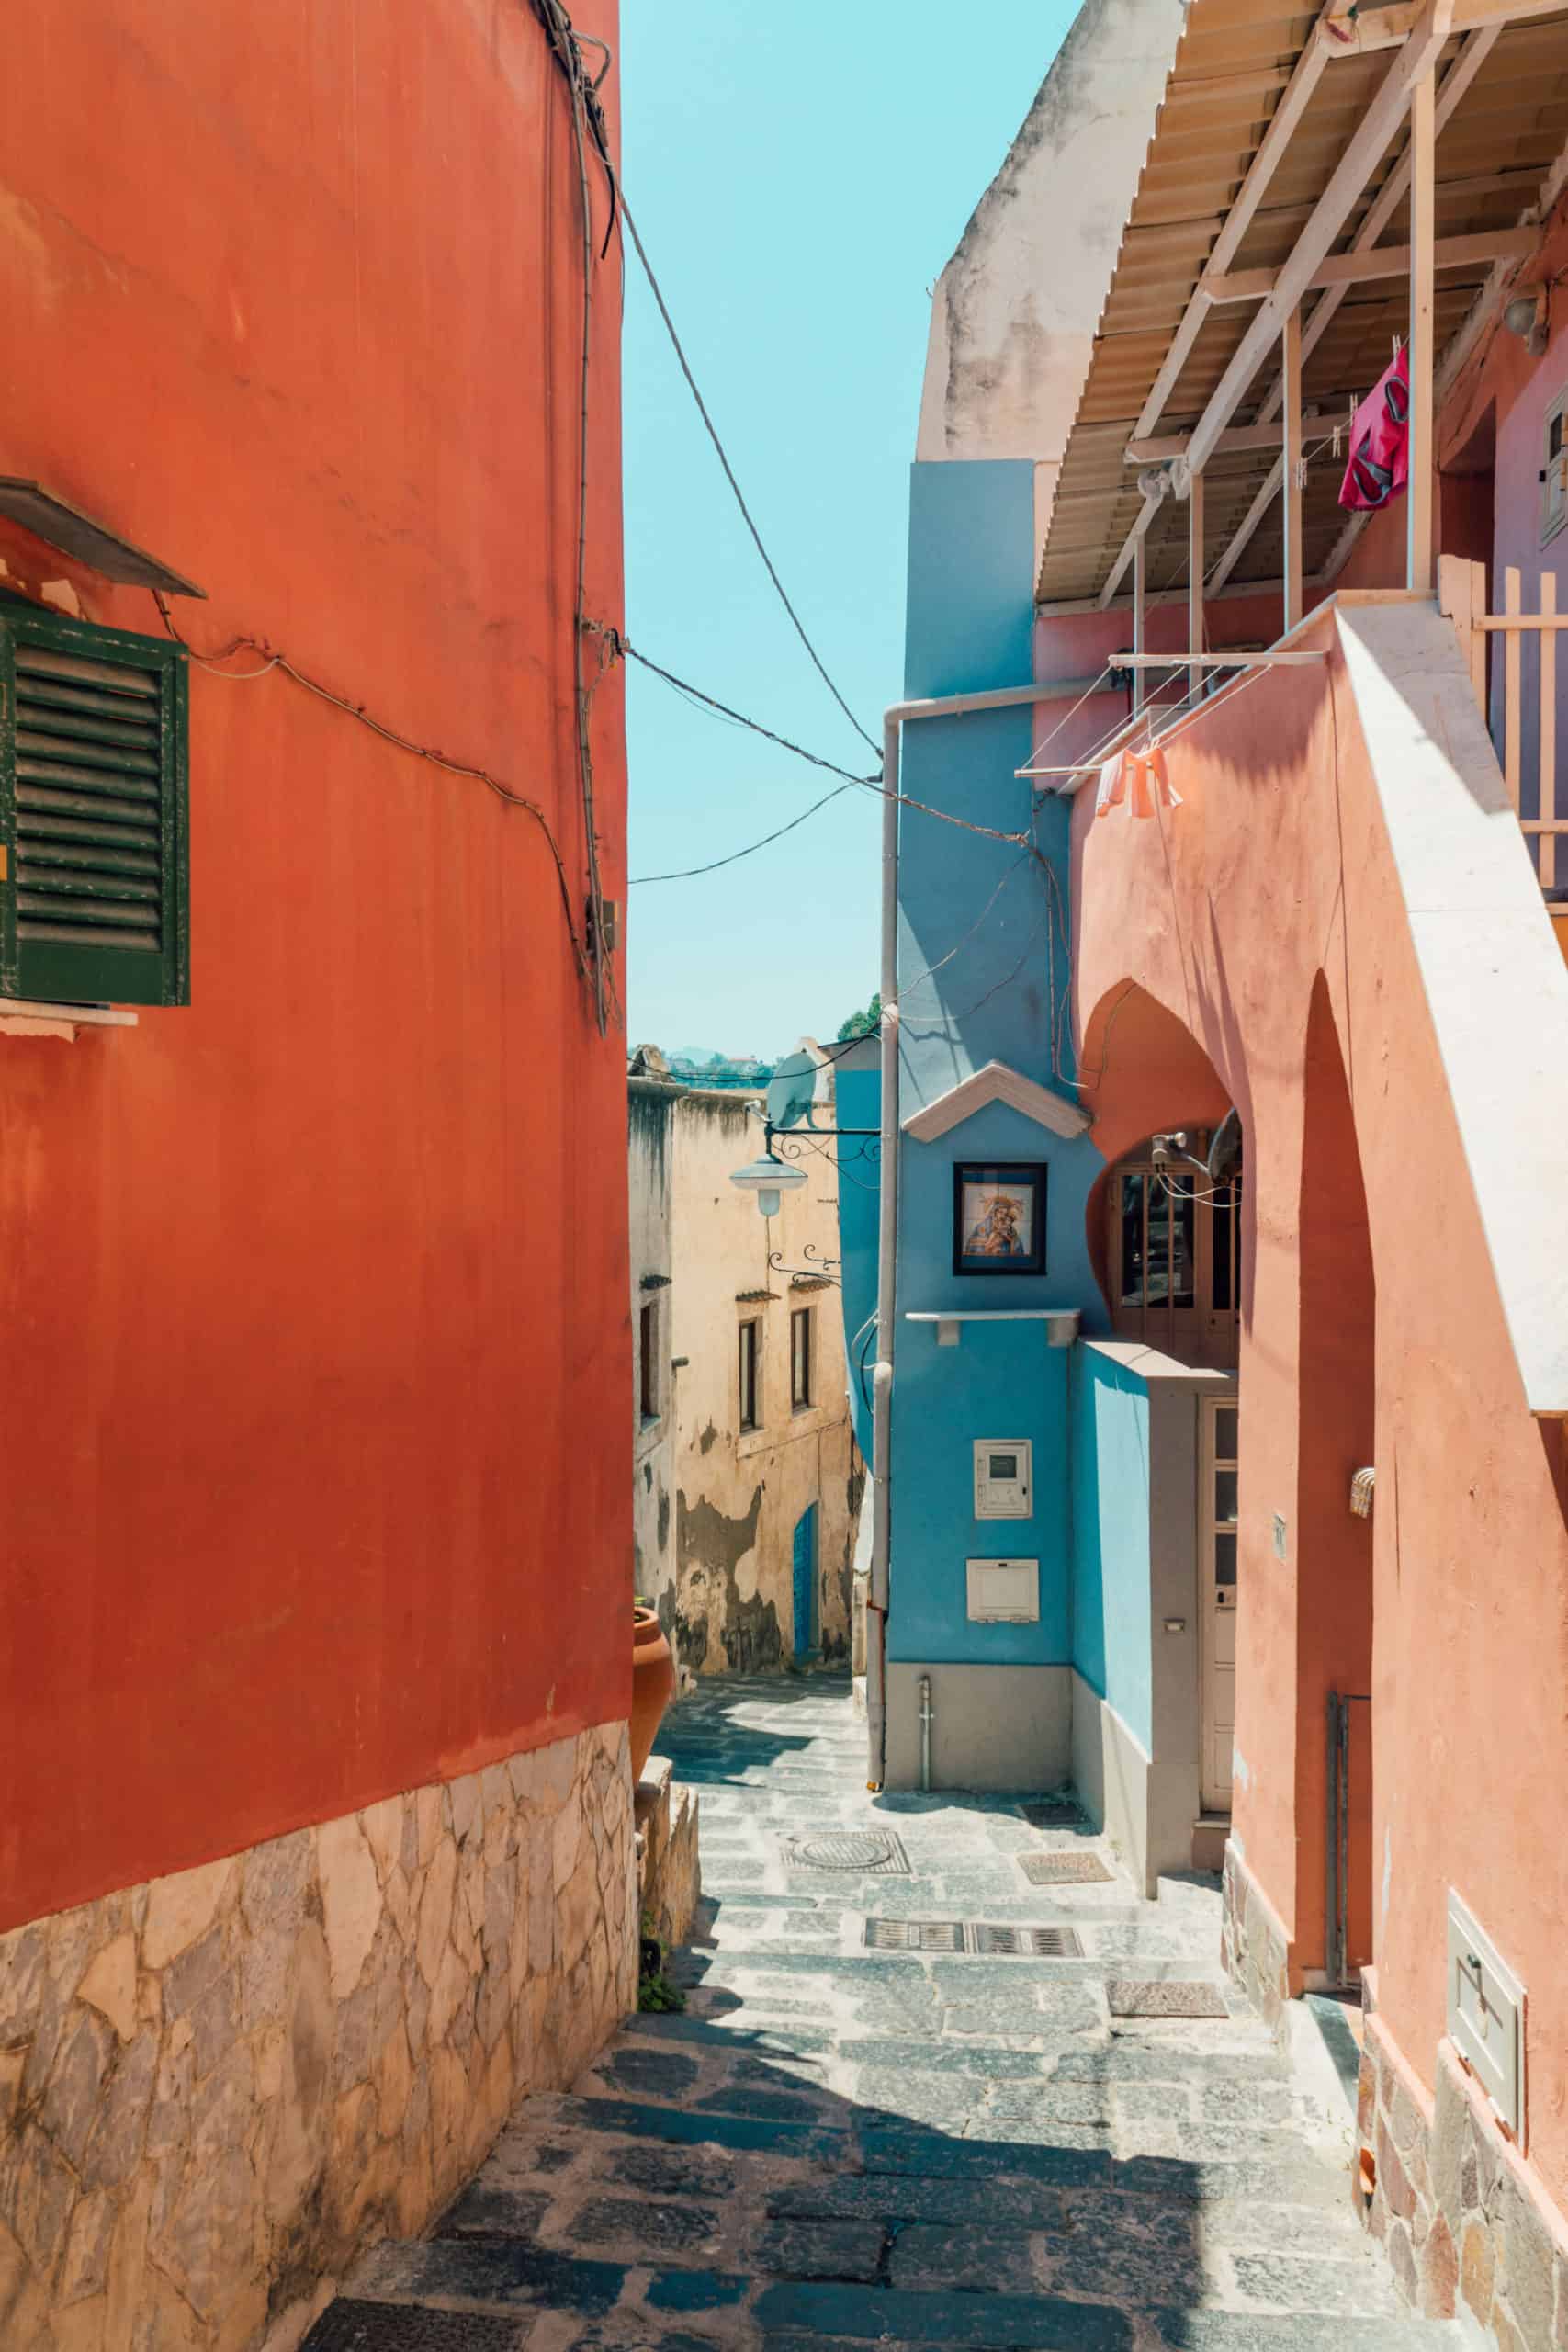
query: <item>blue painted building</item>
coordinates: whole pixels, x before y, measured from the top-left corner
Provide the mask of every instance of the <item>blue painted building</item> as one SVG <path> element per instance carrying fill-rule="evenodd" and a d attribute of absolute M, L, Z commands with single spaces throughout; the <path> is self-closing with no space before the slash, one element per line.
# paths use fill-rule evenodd
<path fill-rule="evenodd" d="M 896 1336 L 888 1478 L 890 1521 L 882 1751 L 872 1769 L 886 1784 L 1046 1789 L 1072 1782 L 1095 1818 L 1111 1822 L 1145 1875 L 1190 1860 L 1201 1807 L 1197 1562 L 1202 1399 L 1232 1395 L 1231 1380 L 1116 1334 L 1089 1243 L 1103 1161 L 1078 1103 L 1069 1011 L 1071 897 L 1067 802 L 1016 774 L 1030 762 L 1034 709 L 1024 705 L 903 725 L 897 910 L 898 1155 Z M 911 481 L 906 696 L 913 701 L 1028 684 L 1033 664 L 1033 466 L 1022 460 L 916 463 Z M 851 1393 L 862 1451 L 872 1455 L 879 1204 L 875 1159 L 856 1156 L 843 1170 L 839 1208 Z M 1038 1265 L 1006 1255 L 984 1269 L 966 1250 L 975 1236 L 958 1187 L 978 1202 L 1026 1186 L 1043 1230 Z M 838 1117 L 847 1129 L 877 1125 L 881 1090 L 876 1041 L 864 1041 L 837 1064 Z"/>

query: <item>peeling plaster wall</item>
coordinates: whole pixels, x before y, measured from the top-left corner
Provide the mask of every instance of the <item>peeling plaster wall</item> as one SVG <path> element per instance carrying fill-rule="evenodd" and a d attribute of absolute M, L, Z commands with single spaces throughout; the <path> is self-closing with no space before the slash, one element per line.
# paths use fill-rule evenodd
<path fill-rule="evenodd" d="M 654 1080 L 634 1077 L 628 1080 L 628 1186 L 632 1392 L 634 1587 L 665 1613 L 666 1601 L 672 1608 L 675 1576 L 672 1535 L 674 1442 L 673 1300 L 671 1282 L 671 1183 L 674 1114 L 682 1090 Z M 641 1313 L 650 1306 L 655 1317 L 655 1397 L 660 1410 L 650 1418 L 643 1415 L 640 1368 Z"/>
<path fill-rule="evenodd" d="M 837 1259 L 839 1170 L 821 1152 L 802 1154 L 807 1184 L 783 1195 L 780 1216 L 764 1224 L 752 1195 L 731 1185 L 730 1172 L 761 1150 L 761 1129 L 745 1096 L 694 1090 L 681 1095 L 674 1108 L 671 1184 L 673 1353 L 687 1360 L 674 1377 L 674 1591 L 660 1603 L 683 1677 L 774 1669 L 796 1654 L 792 1540 L 802 1513 L 816 1506 L 815 1643 L 825 1660 L 848 1660 L 853 1538 L 862 1475 L 849 1419 L 840 1293 L 830 1286 L 793 1287 L 790 1273 L 768 1267 L 770 1250 L 788 1268 L 806 1268 L 807 1242 L 823 1258 Z M 739 1325 L 750 1317 L 761 1322 L 761 1427 L 739 1429 Z M 793 1309 L 814 1310 L 814 1404 L 797 1412 L 790 1405 L 790 1319 Z"/>
<path fill-rule="evenodd" d="M 1181 0 L 1089 0 L 1080 9 L 1000 169 L 978 204 L 934 293 L 916 455 L 921 460 L 1021 458 L 1048 463 L 1046 509 L 1086 378 L 1093 339 L 1183 20 Z"/>

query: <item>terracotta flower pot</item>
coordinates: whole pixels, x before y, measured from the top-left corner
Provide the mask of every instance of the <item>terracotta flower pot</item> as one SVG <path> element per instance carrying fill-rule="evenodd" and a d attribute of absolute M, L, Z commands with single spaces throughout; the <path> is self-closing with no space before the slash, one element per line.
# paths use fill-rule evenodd
<path fill-rule="evenodd" d="M 634 1682 L 629 1734 L 634 1783 L 642 1778 L 664 1713 L 675 1687 L 675 1669 L 669 1644 L 654 1611 L 635 1605 L 633 1637 Z"/>

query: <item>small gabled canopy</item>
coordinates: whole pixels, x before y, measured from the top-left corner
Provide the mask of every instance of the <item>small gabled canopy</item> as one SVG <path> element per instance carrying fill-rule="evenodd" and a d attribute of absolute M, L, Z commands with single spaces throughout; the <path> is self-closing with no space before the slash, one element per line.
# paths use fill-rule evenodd
<path fill-rule="evenodd" d="M 931 1143 L 993 1103 L 1000 1102 L 1060 1137 L 1070 1140 L 1083 1134 L 1090 1124 L 1088 1113 L 1043 1085 L 994 1060 L 903 1121 L 903 1131 L 915 1140 Z"/>

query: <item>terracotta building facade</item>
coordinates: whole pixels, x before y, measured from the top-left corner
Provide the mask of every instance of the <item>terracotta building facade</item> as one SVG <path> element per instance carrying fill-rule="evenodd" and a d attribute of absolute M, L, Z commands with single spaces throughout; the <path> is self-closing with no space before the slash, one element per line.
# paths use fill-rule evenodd
<path fill-rule="evenodd" d="M 0 644 L 5 673 L 0 973 L 0 1251 L 12 1368 L 0 1510 L 0 2338 L 28 2347 L 287 2346 L 368 2237 L 421 2229 L 528 2088 L 567 2082 L 635 1997 L 635 1888 L 627 1749 L 631 1519 L 625 1476 L 624 1066 L 613 906 L 624 894 L 624 750 L 618 680 L 579 660 L 579 621 L 619 621 L 619 246 L 604 243 L 615 77 L 594 117 L 557 11 L 508 6 L 138 12 L 92 0 L 10 26 L 0 184 Z M 574 107 L 588 132 L 588 336 Z M 613 8 L 587 0 L 581 34 L 614 40 Z"/>

